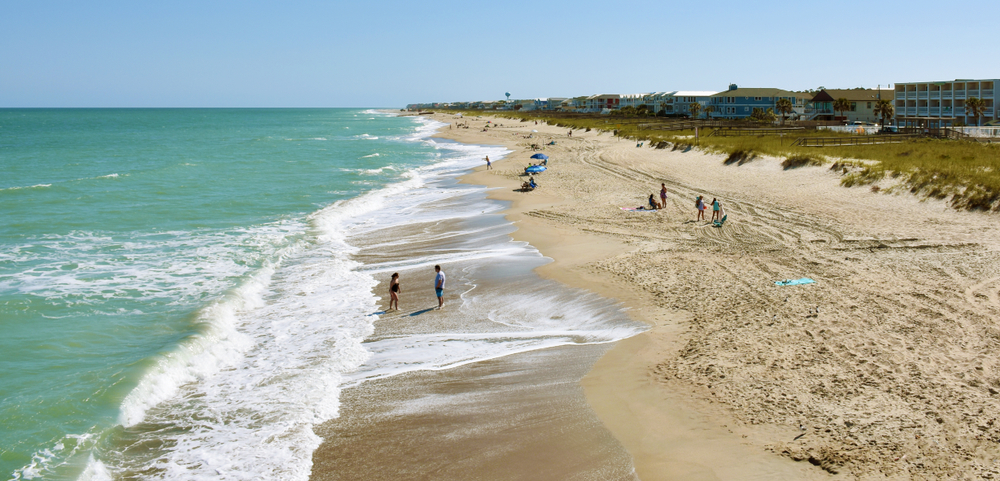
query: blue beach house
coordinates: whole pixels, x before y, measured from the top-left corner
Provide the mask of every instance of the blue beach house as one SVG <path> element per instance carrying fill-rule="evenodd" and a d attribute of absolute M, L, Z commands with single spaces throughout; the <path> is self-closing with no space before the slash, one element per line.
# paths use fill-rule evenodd
<path fill-rule="evenodd" d="M 807 100 L 812 98 L 807 94 L 795 92 L 774 88 L 740 88 L 735 84 L 731 84 L 728 90 L 716 94 L 712 96 L 710 105 L 714 106 L 713 118 L 741 119 L 750 117 L 754 109 L 758 108 L 764 110 L 773 109 L 777 115 L 776 103 L 780 98 L 788 98 L 792 103 L 794 112 L 791 117 L 804 114 Z"/>

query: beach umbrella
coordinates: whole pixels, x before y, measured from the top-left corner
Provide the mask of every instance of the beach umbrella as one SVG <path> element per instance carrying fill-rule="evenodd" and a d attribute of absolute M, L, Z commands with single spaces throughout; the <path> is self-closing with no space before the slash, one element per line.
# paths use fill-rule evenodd
<path fill-rule="evenodd" d="M 542 153 L 537 153 L 531 156 L 532 159 L 536 159 L 547 160 L 548 158 L 548 156 Z"/>
<path fill-rule="evenodd" d="M 532 130 L 531 132 L 535 133 L 539 132 L 537 130 Z"/>

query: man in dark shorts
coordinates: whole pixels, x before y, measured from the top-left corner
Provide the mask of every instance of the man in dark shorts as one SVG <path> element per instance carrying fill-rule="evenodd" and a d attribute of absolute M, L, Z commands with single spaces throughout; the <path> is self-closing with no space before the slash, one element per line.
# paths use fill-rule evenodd
<path fill-rule="evenodd" d="M 441 309 L 443 306 L 443 292 L 445 285 L 445 273 L 441 269 L 440 265 L 435 265 L 435 270 L 436 274 L 435 281 L 435 290 L 439 304 L 437 309 Z"/>

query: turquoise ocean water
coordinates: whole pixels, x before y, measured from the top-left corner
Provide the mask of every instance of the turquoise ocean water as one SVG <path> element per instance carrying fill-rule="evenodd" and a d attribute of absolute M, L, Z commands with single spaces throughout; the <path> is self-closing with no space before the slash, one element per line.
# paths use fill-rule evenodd
<path fill-rule="evenodd" d="M 417 369 L 438 369 L 554 345 L 613 342 L 643 329 L 624 319 L 615 303 L 530 280 L 519 291 L 483 293 L 474 286 L 491 265 L 543 262 L 537 251 L 506 236 L 513 228 L 498 213 L 504 205 L 486 199 L 484 188 L 457 184 L 455 177 L 482 163 L 485 154 L 496 160 L 509 153 L 500 147 L 462 145 L 430 139 L 439 123 L 369 109 L 91 109 L 40 110 L 0 109 L 0 452 L 0 474 L 12 479 L 90 480 L 95 479 L 308 479 L 313 451 L 321 442 L 311 428 L 338 415 L 339 391 L 360 382 Z M 364 344 L 380 314 L 374 286 L 391 271 L 422 272 L 435 263 L 446 264 L 458 289 L 466 285 L 457 314 L 481 320 L 486 329 L 459 335 L 456 331 L 395 336 Z M 396 253 L 392 262 L 363 264 L 378 253 Z M 406 254 L 410 245 L 423 245 L 420 256 Z"/>
<path fill-rule="evenodd" d="M 253 342 L 232 332 L 239 312 L 255 301 L 255 293 L 278 263 L 323 235 L 310 219 L 319 209 L 399 181 L 408 170 L 440 160 L 440 150 L 420 140 L 429 123 L 362 110 L 0 110 L 0 325 L 0 365 L 0 471 L 15 478 L 75 479 L 92 455 L 123 437 L 121 424 L 132 425 L 160 399 L 171 396 L 177 384 L 219 368 Z M 208 366 L 177 357 L 203 356 Z"/>

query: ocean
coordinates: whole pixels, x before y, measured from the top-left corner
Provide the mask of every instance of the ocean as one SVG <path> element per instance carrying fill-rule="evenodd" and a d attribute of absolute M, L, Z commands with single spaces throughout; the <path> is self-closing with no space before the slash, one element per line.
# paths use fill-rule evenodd
<path fill-rule="evenodd" d="M 0 471 L 13 479 L 259 479 L 308 480 L 314 453 L 321 441 L 314 428 L 339 416 L 342 391 L 408 373 L 442 371 L 492 359 L 559 346 L 608 344 L 645 330 L 612 301 L 537 278 L 531 269 L 547 262 L 532 246 L 510 239 L 514 227 L 499 214 L 505 204 L 487 199 L 485 187 L 458 183 L 457 177 L 484 162 L 511 154 L 502 147 L 466 145 L 430 138 L 443 123 L 368 109 L 0 109 L 0 347 Z M 440 263 L 448 276 L 445 311 L 433 311 L 432 266 Z M 387 313 L 386 281 L 392 272 L 402 273 L 402 311 Z"/>

